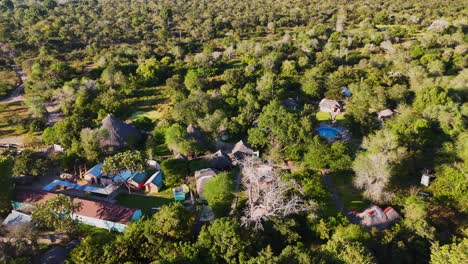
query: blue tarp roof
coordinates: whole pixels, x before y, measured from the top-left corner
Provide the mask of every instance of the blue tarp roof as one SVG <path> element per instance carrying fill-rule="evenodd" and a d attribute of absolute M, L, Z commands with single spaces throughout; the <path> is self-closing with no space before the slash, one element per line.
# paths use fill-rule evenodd
<path fill-rule="evenodd" d="M 42 188 L 42 190 L 46 191 L 50 191 L 54 189 L 55 187 L 60 185 L 61 186 L 87 192 L 92 192 L 99 193 L 101 192 L 103 188 L 85 185 L 81 185 L 64 181 L 58 180 L 54 180 L 54 181 Z"/>
<path fill-rule="evenodd" d="M 93 175 L 98 178 L 100 178 L 102 176 L 101 169 L 103 165 L 103 163 L 99 163 L 97 164 L 88 171 L 88 173 L 89 173 Z"/>
<path fill-rule="evenodd" d="M 138 183 L 139 183 L 145 180 L 147 175 L 146 172 L 136 172 L 132 173 L 131 171 L 127 170 L 120 172 L 119 174 L 113 177 L 113 181 L 116 182 L 128 181 L 132 179 L 134 181 Z"/>
<path fill-rule="evenodd" d="M 350 97 L 351 96 L 351 92 L 348 87 L 344 87 L 343 92 L 346 96 L 346 97 Z"/>

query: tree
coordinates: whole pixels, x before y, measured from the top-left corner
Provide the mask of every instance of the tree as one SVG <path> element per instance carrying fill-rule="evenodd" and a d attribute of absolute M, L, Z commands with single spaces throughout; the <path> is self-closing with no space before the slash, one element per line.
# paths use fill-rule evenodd
<path fill-rule="evenodd" d="M 144 157 L 141 152 L 137 151 L 126 151 L 118 153 L 113 156 L 108 157 L 104 160 L 103 165 L 101 170 L 103 174 L 114 175 L 120 175 L 121 172 L 127 170 L 131 172 L 143 172 L 146 164 L 146 161 Z M 125 181 L 122 182 L 127 186 L 129 193 L 131 192 L 130 185 Z"/>
<path fill-rule="evenodd" d="M 179 203 L 174 203 L 170 205 L 162 206 L 161 208 L 157 213 L 153 215 L 152 219 L 146 222 L 145 231 L 145 235 L 150 242 L 159 237 L 163 239 L 163 243 L 167 243 L 169 241 L 182 241 L 180 240 L 188 241 L 191 239 L 191 235 L 192 227 L 194 220 L 193 216 L 189 213 L 183 205 Z"/>
<path fill-rule="evenodd" d="M 260 230 L 263 229 L 263 221 L 267 221 L 271 218 L 284 218 L 290 215 L 297 214 L 303 212 L 307 212 L 311 215 L 313 215 L 317 205 L 312 201 L 303 200 L 303 192 L 302 187 L 297 184 L 293 179 L 283 179 L 278 171 L 274 170 L 272 165 L 266 164 L 256 157 L 245 157 L 240 163 L 242 170 L 242 183 L 248 195 L 247 206 L 244 211 L 244 215 L 241 219 L 243 224 L 247 226 L 253 225 L 254 229 Z"/>
<path fill-rule="evenodd" d="M 453 264 L 466 263 L 468 259 L 468 238 L 463 238 L 459 243 L 455 242 L 451 244 L 440 246 L 438 242 L 433 243 L 431 247 L 431 255 L 430 264 Z"/>
<path fill-rule="evenodd" d="M 186 130 L 181 125 L 177 124 L 173 124 L 172 126 L 168 128 L 165 132 L 165 140 L 166 144 L 171 151 L 175 153 L 180 153 L 184 155 L 187 155 L 191 153 L 198 153 L 199 151 L 196 139 L 189 136 Z"/>
<path fill-rule="evenodd" d="M 14 186 L 12 170 L 14 162 L 12 157 L 8 155 L 1 155 L 0 158 L 0 214 L 2 215 L 10 211 L 11 205 L 11 197 L 13 192 Z"/>
<path fill-rule="evenodd" d="M 163 171 L 164 175 L 164 184 L 169 187 L 174 187 L 180 185 L 188 174 L 188 163 L 186 160 L 180 159 L 167 159 L 161 162 L 161 170 Z"/>
<path fill-rule="evenodd" d="M 15 157 L 13 169 L 13 175 L 16 176 L 25 175 L 38 176 L 43 173 L 46 168 L 46 167 L 44 163 L 46 162 L 41 158 L 34 157 L 33 152 L 26 150 L 21 153 Z"/>
<path fill-rule="evenodd" d="M 327 144 L 323 142 L 321 142 L 318 136 L 316 136 L 312 145 L 310 145 L 308 152 L 304 156 L 304 162 L 309 166 L 314 169 L 318 170 L 324 168 L 328 168 L 336 170 L 344 170 L 350 167 L 352 162 L 349 149 L 344 142 L 338 141 L 331 144 Z"/>
<path fill-rule="evenodd" d="M 304 116 L 303 117 L 296 113 L 289 112 L 276 101 L 272 101 L 271 103 L 264 107 L 258 121 L 258 127 L 249 129 L 248 134 L 248 142 L 257 147 L 261 147 L 270 146 L 270 148 L 277 148 L 282 155 L 284 153 L 287 158 L 295 160 L 299 159 L 301 152 L 305 149 L 305 144 L 310 140 L 310 136 L 313 132 L 312 122 L 308 117 Z"/>
<path fill-rule="evenodd" d="M 405 217 L 404 222 L 405 226 L 412 230 L 419 235 L 423 237 L 428 239 L 433 240 L 435 235 L 435 228 L 430 225 L 427 221 L 427 205 L 423 199 L 419 197 L 413 195 L 405 199 L 404 208 Z"/>
<path fill-rule="evenodd" d="M 74 204 L 72 198 L 61 194 L 60 194 L 55 197 L 48 200 L 45 203 L 37 205 L 33 211 L 31 216 L 33 221 L 39 228 L 48 229 L 65 232 L 72 234 L 76 232 L 78 227 L 76 221 L 73 217 L 74 212 L 80 208 L 81 204 Z"/>
<path fill-rule="evenodd" d="M 206 261 L 212 263 L 218 263 L 221 261 L 228 263 L 238 263 L 247 257 L 249 242 L 249 238 L 236 220 L 232 220 L 228 218 L 221 218 L 214 221 L 208 226 L 203 227 L 199 235 L 196 243 L 201 255 L 207 258 Z"/>
<path fill-rule="evenodd" d="M 227 216 L 231 208 L 232 201 L 234 197 L 233 192 L 234 187 L 234 183 L 232 177 L 229 173 L 224 172 L 219 174 L 212 178 L 206 183 L 204 188 L 205 190 L 204 197 L 207 201 L 209 206 L 213 209 L 213 211 L 217 217 Z"/>
<path fill-rule="evenodd" d="M 136 71 L 138 75 L 140 75 L 144 81 L 145 81 L 152 84 L 158 82 L 163 76 L 163 66 L 156 58 L 152 57 L 153 58 L 147 59 L 140 64 L 139 65 Z"/>
<path fill-rule="evenodd" d="M 100 144 L 101 140 L 104 140 L 107 136 L 107 134 L 105 130 L 93 129 L 86 128 L 81 130 L 80 136 L 81 140 L 81 145 L 84 151 L 84 156 L 87 160 L 97 162 L 99 159 L 101 152 Z"/>
<path fill-rule="evenodd" d="M 397 167 L 407 155 L 407 151 L 406 148 L 400 146 L 398 139 L 391 131 L 385 130 L 380 130 L 375 134 L 365 138 L 362 147 L 368 151 L 358 154 L 353 164 L 353 168 L 356 174 L 353 181 L 355 186 L 360 189 L 364 189 L 364 195 L 371 200 L 375 202 L 380 203 L 390 200 L 393 195 L 388 189 L 391 177 L 393 176 L 396 171 Z"/>
<path fill-rule="evenodd" d="M 189 91 L 202 90 L 207 86 L 207 82 L 206 77 L 201 71 L 202 70 L 196 70 L 190 69 L 187 73 L 184 80 L 184 83 L 186 87 Z"/>
<path fill-rule="evenodd" d="M 25 104 L 27 105 L 32 116 L 34 118 L 42 119 L 45 118 L 47 112 L 44 99 L 37 96 L 33 96 L 35 97 L 29 97 L 25 99 Z"/>

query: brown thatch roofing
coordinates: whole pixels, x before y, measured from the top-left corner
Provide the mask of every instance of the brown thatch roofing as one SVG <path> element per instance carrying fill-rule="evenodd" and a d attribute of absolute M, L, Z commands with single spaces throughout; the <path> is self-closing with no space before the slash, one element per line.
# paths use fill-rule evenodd
<path fill-rule="evenodd" d="M 236 143 L 231 153 L 237 157 L 239 158 L 240 157 L 247 155 L 254 155 L 254 150 L 253 150 L 246 145 L 241 139 L 240 141 Z"/>
<path fill-rule="evenodd" d="M 393 110 L 389 109 L 384 109 L 386 110 L 379 111 L 378 114 L 378 118 L 385 118 L 393 116 L 394 112 Z"/>
<path fill-rule="evenodd" d="M 210 168 L 206 168 L 208 169 L 203 169 L 195 172 L 196 186 L 197 192 L 202 199 L 204 191 L 204 186 L 209 180 L 215 176 L 216 176 L 216 172 L 212 169 Z"/>
<path fill-rule="evenodd" d="M 218 169 L 223 169 L 228 168 L 232 166 L 232 161 L 230 157 L 224 152 L 220 150 L 217 151 L 217 152 L 209 157 L 209 160 L 212 167 Z"/>
<path fill-rule="evenodd" d="M 102 122 L 101 129 L 105 129 L 107 131 L 108 135 L 107 139 L 101 142 L 101 146 L 106 147 L 113 147 L 117 149 L 122 148 L 128 145 L 132 141 L 137 141 L 141 136 L 140 131 L 132 125 L 124 123 L 124 122 L 114 117 L 113 115 L 109 114 Z"/>
<path fill-rule="evenodd" d="M 213 176 L 217 175 L 216 174 L 216 173 L 213 169 L 209 168 L 204 169 L 200 170 L 199 170 L 194 173 L 195 179 L 197 180 L 202 177 Z"/>
<path fill-rule="evenodd" d="M 325 98 L 321 100 L 319 104 L 320 110 L 320 111 L 325 112 L 335 112 L 335 109 L 340 109 L 341 111 L 341 106 L 339 102 L 335 100 Z"/>
<path fill-rule="evenodd" d="M 174 159 L 181 160 L 187 160 L 187 157 L 180 153 L 179 153 L 175 155 Z"/>

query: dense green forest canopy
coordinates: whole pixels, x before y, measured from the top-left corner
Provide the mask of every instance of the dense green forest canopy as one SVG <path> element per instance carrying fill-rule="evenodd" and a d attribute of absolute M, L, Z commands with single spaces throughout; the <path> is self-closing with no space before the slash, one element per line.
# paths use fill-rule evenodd
<path fill-rule="evenodd" d="M 228 1 L 224 0 L 125 0 L 36 1 L 0 0 L 0 99 L 6 98 L 17 82 L 11 63 L 20 66 L 27 76 L 24 102 L 0 105 L 0 137 L 7 137 L 13 128 L 31 138 L 40 135 L 43 145 L 60 144 L 67 151 L 50 161 L 62 168 L 71 169 L 77 159 L 90 163 L 118 160 L 98 144 L 108 136 L 98 125 L 109 113 L 151 134 L 142 142 L 130 142 L 128 149 L 138 150 L 138 162 L 147 157 L 160 160 L 170 188 L 187 181 L 188 175 L 207 166 L 202 160 L 166 159 L 171 153 L 195 157 L 215 152 L 220 143 L 232 144 L 242 140 L 262 153 L 262 158 L 290 170 L 281 177 L 299 184 L 302 198 L 313 201 L 317 210 L 264 220 L 263 230 L 256 230 L 240 221 L 242 210 L 229 214 L 232 197 L 231 173 L 223 173 L 208 184 L 207 200 L 219 218 L 200 229 L 194 216 L 177 203 L 162 207 L 158 213 L 130 225 L 124 235 L 84 233 L 80 245 L 70 254 L 71 263 L 417 263 L 467 263 L 468 156 L 467 105 L 468 83 L 468 10 L 466 1 L 371 0 L 367 1 L 271 0 Z M 333 179 L 347 210 L 362 209 L 371 204 L 392 205 L 404 219 L 384 231 L 362 229 L 337 210 L 320 172 L 325 173 Z M 21 154 L 5 153 L 0 157 L 1 213 L 8 211 L 14 178 L 31 170 L 39 178 L 49 161 L 34 158 L 30 151 Z M 324 123 L 347 131 L 348 139 L 329 142 L 315 134 Z M 343 107 L 337 117 L 320 110 L 319 102 L 324 98 L 336 100 Z M 423 169 L 433 170 L 435 178 L 427 188 L 419 184 Z M 51 125 L 47 107 L 55 104 L 64 118 Z M 381 116 L 382 110 L 391 110 L 392 116 Z M 417 196 L 418 192 L 431 193 L 430 197 Z M 26 114 L 18 111 L 18 104 L 24 106 Z M 9 112 L 18 113 L 13 117 L 2 117 Z"/>

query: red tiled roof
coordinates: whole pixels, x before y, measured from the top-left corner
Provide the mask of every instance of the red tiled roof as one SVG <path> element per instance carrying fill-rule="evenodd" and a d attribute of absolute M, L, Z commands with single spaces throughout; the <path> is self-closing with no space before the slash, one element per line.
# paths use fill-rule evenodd
<path fill-rule="evenodd" d="M 75 213 L 76 215 L 85 216 L 117 223 L 127 224 L 131 219 L 136 209 L 129 208 L 118 205 L 105 202 L 88 200 L 77 198 L 73 198 L 73 203 L 81 205 Z M 36 205 L 44 203 L 44 202 L 57 196 L 57 194 L 53 193 L 46 192 L 40 191 L 17 191 L 14 196 L 15 201 L 28 204 Z"/>

